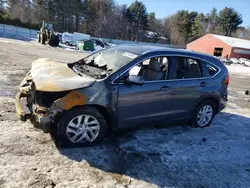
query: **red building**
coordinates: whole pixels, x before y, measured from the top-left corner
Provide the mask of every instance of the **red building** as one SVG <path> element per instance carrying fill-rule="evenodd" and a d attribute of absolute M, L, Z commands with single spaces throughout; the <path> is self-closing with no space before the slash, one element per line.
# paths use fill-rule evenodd
<path fill-rule="evenodd" d="M 239 58 L 245 58 L 250 59 L 250 40 L 247 40 L 217 35 L 212 34 L 208 34 L 192 42 L 187 45 L 187 49 L 212 55 L 217 56 L 227 57 L 230 58 L 234 57 Z"/>

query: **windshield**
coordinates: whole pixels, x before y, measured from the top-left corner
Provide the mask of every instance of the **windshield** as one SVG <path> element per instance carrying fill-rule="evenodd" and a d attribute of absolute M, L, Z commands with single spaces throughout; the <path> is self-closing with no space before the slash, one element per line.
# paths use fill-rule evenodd
<path fill-rule="evenodd" d="M 106 70 L 113 72 L 119 69 L 123 66 L 131 61 L 137 57 L 137 55 L 133 53 L 127 51 L 123 49 L 115 48 L 109 48 L 109 49 L 101 51 L 101 52 L 89 56 L 85 59 L 84 60 L 86 64 L 93 64 L 96 66 L 101 67 L 99 68 L 105 67 Z"/>
<path fill-rule="evenodd" d="M 88 75 L 97 79 L 102 79 L 119 69 L 126 64 L 130 62 L 137 57 L 137 54 L 132 53 L 127 51 L 124 49 L 117 47 L 113 47 L 115 48 L 110 48 L 91 55 L 74 63 L 73 66 L 69 65 L 77 74 L 81 75 L 86 74 L 84 75 Z"/>

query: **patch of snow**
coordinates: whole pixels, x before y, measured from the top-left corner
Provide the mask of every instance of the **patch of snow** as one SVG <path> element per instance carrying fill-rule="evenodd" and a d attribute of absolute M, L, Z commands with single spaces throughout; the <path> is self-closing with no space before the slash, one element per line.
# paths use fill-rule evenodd
<path fill-rule="evenodd" d="M 106 48 L 104 48 L 100 47 L 102 46 L 96 45 L 95 44 L 95 48 L 94 52 L 97 52 L 102 50 Z"/>
<path fill-rule="evenodd" d="M 233 65 L 227 66 L 226 66 L 230 74 L 239 74 L 239 76 L 243 74 L 244 75 L 250 75 L 250 67 L 244 67 L 246 66 L 231 64 Z"/>
<path fill-rule="evenodd" d="M 60 42 L 59 47 L 64 49 L 67 50 L 76 50 L 75 46 L 69 46 L 61 43 Z"/>
<path fill-rule="evenodd" d="M 217 38 L 230 45 L 230 46 L 237 47 L 245 49 L 250 49 L 250 40 L 247 40 L 236 38 L 226 36 L 216 35 L 212 34 L 214 35 L 211 35 Z"/>
<path fill-rule="evenodd" d="M 110 43 L 106 43 L 112 47 L 117 46 L 117 44 Z"/>
<path fill-rule="evenodd" d="M 2 39 L 0 39 L 0 42 L 9 43 L 10 43 L 10 41 Z"/>

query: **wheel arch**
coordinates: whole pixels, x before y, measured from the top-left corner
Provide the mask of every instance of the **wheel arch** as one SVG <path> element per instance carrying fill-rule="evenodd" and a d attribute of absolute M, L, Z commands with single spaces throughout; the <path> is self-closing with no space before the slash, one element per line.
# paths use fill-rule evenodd
<path fill-rule="evenodd" d="M 219 111 L 220 104 L 220 100 L 219 97 L 212 95 L 206 95 L 208 96 L 203 96 L 199 98 L 195 106 L 195 107 L 201 103 L 208 100 L 212 101 L 215 105 L 215 113 L 216 115 Z"/>
<path fill-rule="evenodd" d="M 116 119 L 114 113 L 107 107 L 102 105 L 96 104 L 88 104 L 80 106 L 75 106 L 79 108 L 80 107 L 93 107 L 97 109 L 104 117 L 106 121 L 108 128 L 109 131 L 112 131 L 116 129 L 117 128 L 116 125 Z"/>

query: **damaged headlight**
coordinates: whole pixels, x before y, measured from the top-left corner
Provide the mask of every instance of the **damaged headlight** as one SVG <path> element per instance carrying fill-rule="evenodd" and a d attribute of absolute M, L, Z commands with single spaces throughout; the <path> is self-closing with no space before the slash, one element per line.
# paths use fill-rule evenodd
<path fill-rule="evenodd" d="M 70 91 L 56 92 L 47 92 L 39 91 L 35 91 L 35 103 L 39 105 L 44 106 L 48 108 L 54 103 L 54 101 L 67 95 Z"/>

